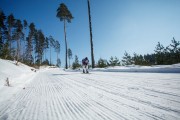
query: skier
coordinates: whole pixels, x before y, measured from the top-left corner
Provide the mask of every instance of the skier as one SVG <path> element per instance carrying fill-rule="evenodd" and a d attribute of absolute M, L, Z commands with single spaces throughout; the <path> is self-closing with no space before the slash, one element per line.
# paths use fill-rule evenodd
<path fill-rule="evenodd" d="M 89 61 L 87 57 L 86 57 L 83 59 L 82 60 L 83 73 L 89 73 L 88 70 L 88 65 Z"/>

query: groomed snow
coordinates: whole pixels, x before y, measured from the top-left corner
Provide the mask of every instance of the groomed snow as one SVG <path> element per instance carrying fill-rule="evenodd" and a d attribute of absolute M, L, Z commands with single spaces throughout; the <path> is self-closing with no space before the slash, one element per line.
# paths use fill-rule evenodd
<path fill-rule="evenodd" d="M 94 70 L 88 74 L 82 74 L 81 71 L 66 71 L 56 68 L 44 68 L 36 72 L 31 71 L 29 67 L 23 65 L 21 66 L 15 66 L 11 61 L 0 60 L 0 110 L 0 120 L 180 120 L 180 73 L 159 73 L 137 72 L 124 72 L 112 71 L 110 72 L 102 70 Z M 11 87 L 4 86 L 4 80 L 8 75 L 13 82 Z M 14 73 L 11 77 L 10 70 Z M 10 93 L 9 97 L 5 96 Z M 155 67 L 161 68 L 161 66 L 157 66 Z M 2 71 L 6 68 L 6 72 Z M 15 75 L 19 73 L 19 77 Z M 171 67 L 178 69 L 177 67 Z M 15 89 L 15 92 L 11 92 Z"/>

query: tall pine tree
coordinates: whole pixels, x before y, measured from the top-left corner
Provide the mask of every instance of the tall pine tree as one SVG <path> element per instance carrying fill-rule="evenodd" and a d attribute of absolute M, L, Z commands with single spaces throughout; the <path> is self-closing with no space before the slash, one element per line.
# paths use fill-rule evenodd
<path fill-rule="evenodd" d="M 61 3 L 58 8 L 57 11 L 57 13 L 56 18 L 57 16 L 60 20 L 61 21 L 65 22 L 64 23 L 64 30 L 65 42 L 65 46 L 66 50 L 64 51 L 66 51 L 65 56 L 65 67 L 67 70 L 68 66 L 67 61 L 68 52 L 67 48 L 68 50 L 66 35 L 66 21 L 69 23 L 71 23 L 71 21 L 73 18 L 73 17 L 70 11 L 68 10 L 67 6 L 63 3 Z"/>

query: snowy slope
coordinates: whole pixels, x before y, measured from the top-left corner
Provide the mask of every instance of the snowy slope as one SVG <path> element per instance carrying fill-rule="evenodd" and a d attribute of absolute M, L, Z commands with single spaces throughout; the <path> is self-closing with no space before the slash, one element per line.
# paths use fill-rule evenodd
<path fill-rule="evenodd" d="M 89 74 L 82 74 L 82 72 L 65 71 L 61 69 L 55 68 L 46 68 L 34 73 L 33 73 L 31 77 L 25 76 L 25 77 L 30 78 L 29 83 L 21 80 L 21 86 L 25 85 L 26 89 L 20 89 L 13 93 L 15 94 L 5 101 L 0 101 L 0 120 L 180 120 L 180 73 L 145 73 L 139 72 L 135 73 L 131 72 L 110 72 L 94 71 Z M 5 87 L 7 88 L 6 92 L 12 90 L 17 85 L 10 87 Z M 32 73 L 27 67 L 27 75 Z M 0 95 L 3 93 L 0 91 Z M 2 74 L 1 70 L 0 74 Z"/>
<path fill-rule="evenodd" d="M 36 74 L 30 69 L 33 69 L 28 66 L 20 63 L 19 62 L 19 66 L 15 65 L 15 62 L 6 60 L 0 59 L 0 102 L 3 101 L 5 101 L 14 94 L 20 89 L 22 89 L 25 85 L 27 83 L 32 79 L 30 78 Z M 10 82 L 10 87 L 5 86 L 5 80 L 8 78 Z"/>

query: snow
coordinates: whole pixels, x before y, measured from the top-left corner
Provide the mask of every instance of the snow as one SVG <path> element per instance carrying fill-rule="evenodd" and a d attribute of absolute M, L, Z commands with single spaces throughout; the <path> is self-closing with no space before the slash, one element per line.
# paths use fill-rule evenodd
<path fill-rule="evenodd" d="M 16 63 L 15 61 L 11 61 L 0 59 L 0 102 L 8 100 L 9 98 L 10 97 L 23 87 L 29 82 L 30 82 L 32 78 L 35 74 L 31 69 L 35 69 L 20 63 L 19 62 L 18 66 L 14 64 Z M 10 83 L 10 87 L 6 87 L 5 84 L 6 84 L 5 80 L 7 79 L 7 77 Z"/>
<path fill-rule="evenodd" d="M 162 65 L 146 66 L 131 65 L 127 66 L 119 66 L 104 68 L 96 68 L 95 70 L 99 71 L 108 72 L 141 72 L 156 73 L 180 73 L 180 64 L 175 64 L 173 65 Z"/>
<path fill-rule="evenodd" d="M 103 69 L 94 69 L 88 74 L 82 74 L 82 71 L 76 70 L 77 71 L 58 69 L 60 68 L 54 68 L 44 67 L 36 72 L 30 70 L 33 69 L 21 63 L 18 67 L 11 61 L 4 60 L 0 59 L 0 120 L 180 120 L 180 76 L 179 72 L 180 66 L 179 64 L 167 66 L 154 66 L 150 67 L 136 66 L 116 67 Z M 9 77 L 12 86 L 10 87 L 4 85 L 5 77 Z M 152 71 L 156 69 L 159 71 Z M 165 72 L 162 70 L 166 69 Z"/>

